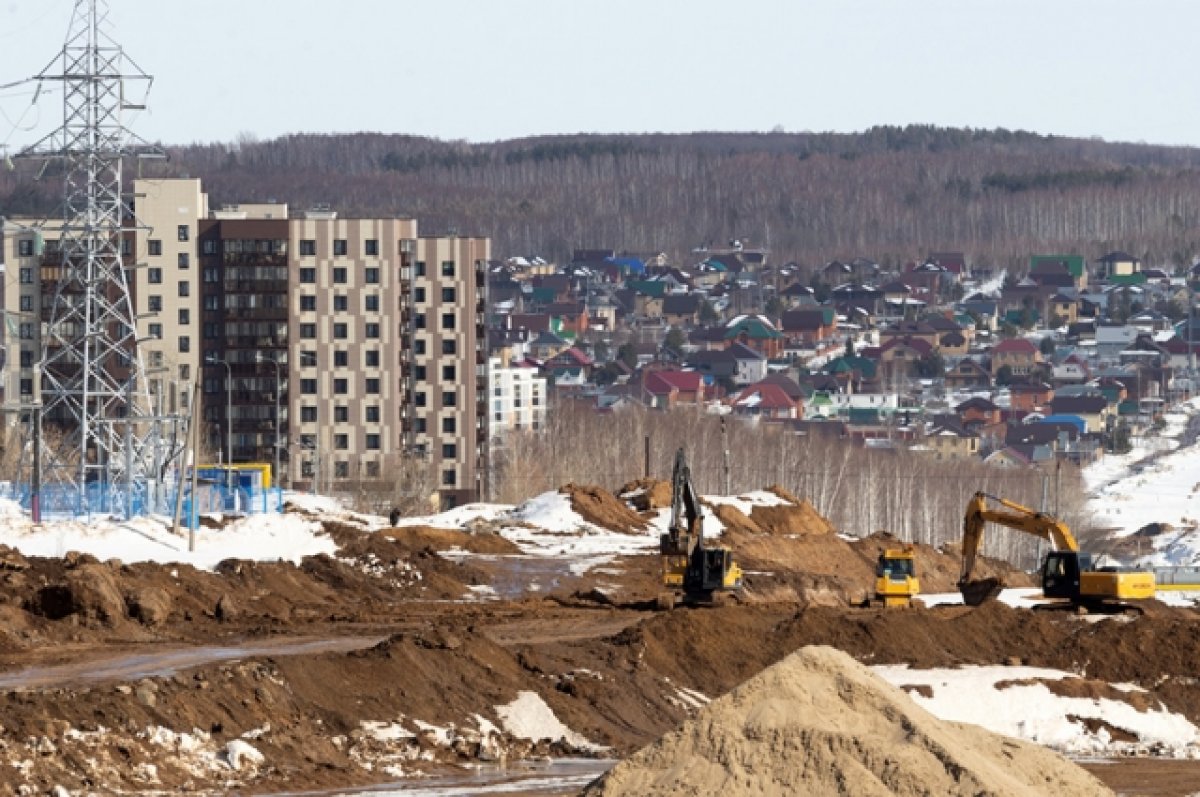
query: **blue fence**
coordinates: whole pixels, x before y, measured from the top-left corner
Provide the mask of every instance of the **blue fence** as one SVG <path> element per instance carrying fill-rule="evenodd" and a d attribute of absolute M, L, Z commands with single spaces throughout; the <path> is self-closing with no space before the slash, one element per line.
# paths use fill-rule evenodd
<path fill-rule="evenodd" d="M 90 518 L 94 516 L 131 517 L 145 515 L 174 515 L 178 485 L 135 483 L 131 485 L 92 482 L 82 490 L 70 485 L 42 485 L 38 498 L 42 520 Z M 195 497 L 192 493 L 190 481 L 184 481 L 181 522 L 193 526 L 197 521 L 196 514 L 258 514 L 282 511 L 282 490 L 278 488 L 262 489 L 251 485 L 203 480 L 198 482 Z M 0 497 L 16 501 L 27 511 L 32 512 L 33 497 L 30 485 L 9 483 L 0 489 Z"/>

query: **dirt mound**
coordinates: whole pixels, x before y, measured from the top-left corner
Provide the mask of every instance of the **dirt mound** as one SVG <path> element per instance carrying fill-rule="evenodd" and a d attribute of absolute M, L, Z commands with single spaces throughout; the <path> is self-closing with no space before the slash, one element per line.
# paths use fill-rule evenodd
<path fill-rule="evenodd" d="M 439 552 L 456 549 L 478 554 L 504 555 L 521 553 L 520 548 L 500 535 L 493 533 L 475 533 L 454 529 L 448 529 L 417 525 L 383 529 L 374 534 L 394 541 L 413 551 L 428 549 Z"/>
<path fill-rule="evenodd" d="M 996 682 L 994 688 L 998 690 L 1016 686 L 1041 685 L 1057 696 L 1070 698 L 1105 699 L 1127 703 L 1139 712 L 1162 710 L 1161 702 L 1146 692 L 1117 689 L 1107 682 L 1086 678 L 1074 677 L 1070 678 L 1034 678 L 1014 680 L 1004 680 Z"/>
<path fill-rule="evenodd" d="M 585 520 L 589 522 L 615 532 L 633 535 L 643 534 L 648 526 L 647 521 L 622 501 L 604 489 L 596 486 L 568 484 L 558 491 L 569 496 L 573 510 Z"/>
<path fill-rule="evenodd" d="M 584 792 L 591 797 L 672 795 L 677 794 L 740 796 L 812 794 L 829 795 L 942 795 L 968 797 L 987 795 L 1019 797 L 1033 793 L 1053 793 L 1066 796 L 1091 797 L 1111 793 L 1095 778 L 1065 759 L 1041 747 L 992 734 L 977 727 L 939 721 L 915 705 L 903 692 L 885 683 L 847 655 L 831 648 L 817 647 L 800 650 L 706 707 L 693 719 L 620 764 Z"/>
<path fill-rule="evenodd" d="M 672 498 L 672 487 L 669 481 L 644 478 L 627 483 L 618 490 L 617 495 L 620 499 L 629 503 L 639 512 L 647 512 L 662 508 L 670 507 Z"/>

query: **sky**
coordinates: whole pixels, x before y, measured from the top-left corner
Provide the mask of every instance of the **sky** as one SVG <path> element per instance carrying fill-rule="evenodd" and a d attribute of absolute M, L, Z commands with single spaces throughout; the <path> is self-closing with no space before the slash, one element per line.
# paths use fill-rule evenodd
<path fill-rule="evenodd" d="M 1194 76 L 1194 32 L 1200 28 L 1200 4 L 1191 0 L 836 0 L 503 0 L 207 0 L 200 4 L 146 0 L 107 0 L 111 36 L 154 82 L 146 110 L 129 116 L 131 128 L 145 140 L 173 144 L 272 138 L 290 133 L 385 132 L 480 142 L 547 134 L 724 131 L 858 131 L 880 124 L 924 124 L 1033 130 L 1039 133 L 1152 143 L 1200 145 L 1200 104 Z M 0 86 L 40 73 L 62 47 L 76 0 L 0 0 Z M 14 151 L 39 139 L 62 121 L 61 98 L 49 84 L 33 108 L 30 85 L 0 90 L 0 144 Z"/>

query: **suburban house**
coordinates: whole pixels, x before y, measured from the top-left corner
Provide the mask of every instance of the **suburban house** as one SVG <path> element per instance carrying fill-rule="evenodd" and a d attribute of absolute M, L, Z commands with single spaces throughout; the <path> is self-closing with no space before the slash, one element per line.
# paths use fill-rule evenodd
<path fill-rule="evenodd" d="M 668 325 L 689 328 L 695 326 L 699 321 L 700 311 L 704 301 L 702 295 L 691 293 L 686 294 L 672 294 L 664 297 L 662 307 L 662 318 Z"/>
<path fill-rule="evenodd" d="M 740 343 L 733 343 L 727 350 L 728 354 L 733 358 L 735 366 L 733 380 L 735 384 L 742 385 L 752 384 L 761 380 L 767 375 L 768 359 L 754 349 Z"/>
<path fill-rule="evenodd" d="M 979 454 L 979 445 L 980 441 L 978 435 L 968 431 L 952 421 L 944 421 L 939 423 L 927 432 L 923 442 L 926 447 L 933 453 L 938 460 L 950 460 L 977 459 Z"/>
<path fill-rule="evenodd" d="M 779 385 L 763 382 L 759 382 L 748 386 L 733 397 L 729 402 L 733 414 L 741 416 L 750 416 L 775 419 L 796 419 L 803 418 L 803 400 L 794 399 Z"/>
<path fill-rule="evenodd" d="M 955 389 L 972 388 L 987 388 L 993 385 L 993 377 L 990 371 L 976 360 L 969 358 L 964 358 L 948 369 L 945 378 L 947 388 Z"/>
<path fill-rule="evenodd" d="M 1038 381 L 1031 382 L 1015 383 L 1010 386 L 1010 408 L 1015 411 L 1026 412 L 1041 412 L 1055 395 L 1054 389 L 1051 385 Z"/>
<path fill-rule="evenodd" d="M 1081 418 L 1084 422 L 1088 433 L 1096 434 L 1106 431 L 1109 416 L 1113 414 L 1107 399 L 1101 396 L 1090 395 L 1074 396 L 1056 396 L 1050 400 L 1051 411 L 1056 415 L 1073 415 Z"/>
<path fill-rule="evenodd" d="M 1044 263 L 1056 264 L 1070 276 L 1071 280 L 1070 285 L 1077 288 L 1082 288 L 1087 285 L 1088 277 L 1085 258 L 1080 255 L 1067 255 L 1052 254 L 1048 255 L 1035 255 L 1030 258 L 1029 274 L 1041 271 L 1045 273 L 1047 269 L 1041 268 Z"/>
<path fill-rule="evenodd" d="M 655 370 L 644 373 L 642 387 L 648 406 L 657 409 L 672 409 L 681 405 L 700 405 L 705 401 L 706 393 L 704 378 L 701 374 L 691 371 Z"/>
<path fill-rule="evenodd" d="M 1097 276 L 1101 279 L 1110 279 L 1114 277 L 1128 277 L 1141 271 L 1141 260 L 1122 251 L 1113 251 L 1097 259 Z"/>
<path fill-rule="evenodd" d="M 954 410 L 962 426 L 969 430 L 974 430 L 981 426 L 987 426 L 1001 422 L 1001 411 L 999 407 L 988 399 L 980 397 L 973 397 L 957 405 Z"/>
<path fill-rule="evenodd" d="M 834 336 L 837 331 L 837 323 L 834 308 L 827 305 L 802 309 L 790 310 L 783 313 L 781 319 L 781 328 L 784 335 L 791 341 L 811 345 Z"/>
<path fill-rule="evenodd" d="M 999 373 L 1001 368 L 1008 367 L 1012 376 L 1019 377 L 1027 375 L 1034 366 L 1042 362 L 1042 357 L 1040 352 L 1034 344 L 1026 338 L 1017 337 L 1003 340 L 991 349 L 991 369 L 993 376 Z"/>
<path fill-rule="evenodd" d="M 723 336 L 727 347 L 739 343 L 761 353 L 767 359 L 777 358 L 782 355 L 784 344 L 783 336 L 771 321 L 763 315 L 739 315 L 726 324 Z"/>

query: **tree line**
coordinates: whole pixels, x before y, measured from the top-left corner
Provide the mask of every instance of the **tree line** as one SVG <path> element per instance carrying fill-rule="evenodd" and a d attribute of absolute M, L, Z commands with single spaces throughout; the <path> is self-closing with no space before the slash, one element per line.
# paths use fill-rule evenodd
<path fill-rule="evenodd" d="M 974 264 L 1022 269 L 1031 253 L 1081 253 L 1092 257 L 1121 248 L 1154 265 L 1189 265 L 1200 252 L 1200 150 L 1044 136 L 1021 131 L 956 129 L 916 125 L 876 127 L 859 134 L 809 133 L 702 133 L 682 135 L 552 136 L 479 143 L 385 134 L 291 135 L 263 142 L 247 136 L 233 143 L 168 146 L 169 162 L 142 164 L 144 175 L 201 176 L 215 208 L 226 202 L 280 200 L 298 209 L 325 202 L 347 215 L 400 215 L 416 217 L 430 235 L 450 231 L 491 236 L 497 255 L 534 254 L 563 260 L 576 248 L 615 248 L 638 252 L 664 252 L 686 265 L 699 245 L 737 238 L 772 249 L 772 261 L 816 265 L 862 255 L 893 266 L 935 251 L 963 251 Z M 52 171 L 37 181 L 33 163 L 18 161 L 15 171 L 0 171 L 0 213 L 51 212 L 60 195 Z"/>

